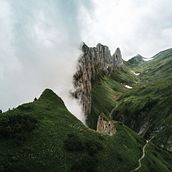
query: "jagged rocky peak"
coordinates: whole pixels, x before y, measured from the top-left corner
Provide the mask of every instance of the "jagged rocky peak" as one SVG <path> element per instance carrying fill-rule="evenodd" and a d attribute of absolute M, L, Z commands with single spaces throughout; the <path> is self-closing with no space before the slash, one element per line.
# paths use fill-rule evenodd
<path fill-rule="evenodd" d="M 113 65 L 118 67 L 122 65 L 123 65 L 123 61 L 121 52 L 119 48 L 118 47 L 113 55 Z"/>
<path fill-rule="evenodd" d="M 113 55 L 111 55 L 111 53 L 108 47 L 99 43 L 96 47 L 88 47 L 84 42 L 81 49 L 83 53 L 79 60 L 78 61 L 77 71 L 73 78 L 74 84 L 76 91 L 72 94 L 77 98 L 79 98 L 83 106 L 83 110 L 85 114 L 85 115 L 89 115 L 91 111 L 91 96 L 92 82 L 101 75 L 110 75 L 113 71 L 114 69 L 122 66 L 123 65 L 123 61 L 120 49 L 118 47 L 117 49 Z"/>

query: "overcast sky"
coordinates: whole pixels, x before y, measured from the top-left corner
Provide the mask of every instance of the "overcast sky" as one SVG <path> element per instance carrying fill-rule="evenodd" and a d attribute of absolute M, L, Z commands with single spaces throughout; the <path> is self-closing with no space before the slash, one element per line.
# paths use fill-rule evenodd
<path fill-rule="evenodd" d="M 25 102 L 32 101 L 34 97 L 38 97 L 45 88 L 52 88 L 56 93 L 62 97 L 70 110 L 78 115 L 81 115 L 81 110 L 76 101 L 71 101 L 68 93 L 72 86 L 72 76 L 75 71 L 76 61 L 81 53 L 79 49 L 81 42 L 83 41 L 90 46 L 94 46 L 99 42 L 108 45 L 113 53 L 117 47 L 120 47 L 124 58 L 127 59 L 137 54 L 142 54 L 143 56 L 150 57 L 162 50 L 172 47 L 172 0 L 0 0 L 0 82 L 0 109 L 6 110 Z"/>

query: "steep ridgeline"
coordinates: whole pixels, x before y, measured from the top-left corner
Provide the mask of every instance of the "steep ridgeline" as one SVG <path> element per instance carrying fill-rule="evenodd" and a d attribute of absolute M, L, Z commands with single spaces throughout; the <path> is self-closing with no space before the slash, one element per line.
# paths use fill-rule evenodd
<path fill-rule="evenodd" d="M 82 48 L 83 54 L 79 60 L 78 63 L 78 69 L 76 73 L 73 78 L 74 78 L 74 85 L 76 89 L 74 96 L 77 98 L 79 98 L 82 104 L 84 113 L 86 115 L 90 114 L 91 110 L 91 98 L 92 82 L 96 80 L 100 75 L 110 75 L 113 71 L 114 69 L 123 65 L 123 61 L 120 49 L 118 47 L 117 49 L 113 55 L 112 56 L 108 47 L 98 43 L 96 47 L 89 47 L 85 44 L 83 44 Z"/>
<path fill-rule="evenodd" d="M 104 119 L 101 120 L 99 129 L 100 133 L 90 129 L 84 125 L 67 110 L 61 98 L 56 95 L 52 90 L 46 89 L 38 99 L 32 102 L 21 105 L 14 109 L 0 115 L 0 172 L 37 172 L 41 171 L 48 172 L 76 172 L 80 171 L 85 172 L 127 172 L 138 167 L 138 160 L 142 154 L 142 149 L 145 144 L 145 140 L 139 136 L 133 131 L 126 126 L 119 123 L 116 123 L 110 128 L 102 133 L 101 122 L 106 126 L 108 121 Z M 158 171 L 159 172 L 172 172 L 172 158 L 170 153 L 158 148 L 154 144 L 149 144 L 149 147 L 146 147 L 146 155 L 141 163 L 141 170 L 148 172 Z M 104 132 L 109 130 L 113 134 L 117 130 L 116 134 L 110 137 Z"/>

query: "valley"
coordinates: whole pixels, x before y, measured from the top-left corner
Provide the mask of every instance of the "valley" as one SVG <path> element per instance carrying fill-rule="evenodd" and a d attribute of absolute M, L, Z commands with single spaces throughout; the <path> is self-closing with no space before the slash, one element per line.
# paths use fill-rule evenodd
<path fill-rule="evenodd" d="M 95 47 L 90 48 L 84 44 L 83 55 L 79 60 L 78 70 L 74 77 L 75 92 L 71 93 L 73 97 L 80 100 L 86 117 L 86 126 L 67 110 L 61 98 L 50 89 L 45 89 L 39 98 L 8 111 L 0 114 L 0 171 L 5 172 L 14 172 L 19 171 L 23 172 L 38 171 L 59 171 L 70 172 L 68 171 L 83 172 L 127 172 L 131 171 L 150 172 L 172 172 L 171 135 L 172 113 L 171 104 L 172 78 L 170 74 L 172 69 L 172 50 L 170 49 L 159 53 L 150 61 L 144 61 L 140 56 L 128 61 L 124 61 L 119 48 L 112 56 L 108 48 L 109 47 L 99 44 Z"/>

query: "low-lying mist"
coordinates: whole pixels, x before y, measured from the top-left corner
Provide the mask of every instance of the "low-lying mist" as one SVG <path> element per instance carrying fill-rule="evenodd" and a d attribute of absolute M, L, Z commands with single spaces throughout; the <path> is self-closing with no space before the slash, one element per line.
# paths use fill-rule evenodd
<path fill-rule="evenodd" d="M 25 102 L 32 101 L 35 96 L 39 96 L 42 91 L 46 88 L 52 88 L 65 102 L 70 111 L 83 121 L 84 117 L 82 113 L 81 107 L 76 100 L 71 99 L 69 91 L 73 89 L 72 82 L 72 77 L 75 72 L 77 60 L 81 53 L 79 48 L 82 41 L 90 46 L 94 46 L 99 42 L 108 46 L 113 52 L 115 47 L 120 47 L 124 56 L 123 58 L 127 59 L 137 54 L 140 54 L 145 57 L 150 57 L 159 51 L 171 47 L 172 43 L 172 21 L 171 23 L 172 10 L 168 7 L 172 4 L 172 0 L 145 0 L 143 1 L 131 0 L 98 0 L 0 0 L 0 91 L 0 107 L 3 111 L 16 106 Z"/>
<path fill-rule="evenodd" d="M 65 2 L 61 0 L 56 1 L 52 0 L 48 1 L 44 0 L 36 0 L 38 1 L 31 0 L 27 1 L 19 0 L 1 0 L 0 4 L 2 11 L 0 11 L 0 37 L 1 41 L 0 50 L 0 108 L 5 112 L 8 108 L 12 108 L 22 103 L 32 101 L 35 96 L 39 96 L 42 91 L 46 88 L 50 88 L 58 94 L 63 100 L 70 111 L 77 116 L 80 120 L 84 121 L 84 116 L 81 107 L 77 101 L 70 96 L 70 90 L 73 89 L 72 82 L 73 73 L 75 73 L 77 60 L 81 54 L 80 49 L 81 38 L 79 32 L 78 10 L 83 1 L 78 0 L 74 2 L 72 1 Z"/>

